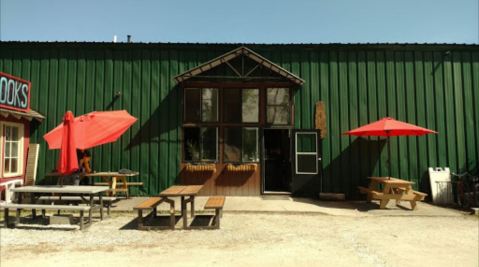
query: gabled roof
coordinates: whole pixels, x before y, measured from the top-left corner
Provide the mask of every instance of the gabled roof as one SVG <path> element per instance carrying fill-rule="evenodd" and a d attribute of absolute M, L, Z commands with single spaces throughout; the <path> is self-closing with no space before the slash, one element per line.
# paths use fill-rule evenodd
<path fill-rule="evenodd" d="M 201 74 L 223 64 L 227 64 L 232 60 L 238 57 L 243 55 L 256 62 L 260 65 L 283 77 L 293 83 L 297 85 L 302 85 L 304 82 L 304 80 L 283 68 L 260 55 L 259 54 L 244 46 L 240 47 L 222 55 L 198 66 L 191 69 L 173 78 L 179 83 L 185 81 L 191 78 Z"/>

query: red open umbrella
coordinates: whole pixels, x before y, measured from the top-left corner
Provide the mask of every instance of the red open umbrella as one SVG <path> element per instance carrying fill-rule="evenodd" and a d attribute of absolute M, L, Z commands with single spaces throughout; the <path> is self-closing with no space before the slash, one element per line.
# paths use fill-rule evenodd
<path fill-rule="evenodd" d="M 432 130 L 431 130 L 411 124 L 399 121 L 389 117 L 386 117 L 380 120 L 360 127 L 349 131 L 344 134 L 358 136 L 382 136 L 387 137 L 388 149 L 388 168 L 389 176 L 391 175 L 390 152 L 389 136 L 419 136 L 427 134 L 438 133 Z"/>
<path fill-rule="evenodd" d="M 57 171 L 62 174 L 68 175 L 74 172 L 79 169 L 76 149 L 75 138 L 74 134 L 75 130 L 73 113 L 71 111 L 67 111 L 64 116 L 63 120 L 62 129 L 61 133 L 63 138 L 60 139 L 61 143 L 60 157 L 58 161 L 57 167 Z"/>
<path fill-rule="evenodd" d="M 76 117 L 73 121 L 73 134 L 76 144 L 76 149 L 87 149 L 104 144 L 116 141 L 137 119 L 124 110 L 118 111 L 97 111 Z M 64 124 L 61 124 L 43 136 L 47 142 L 50 149 L 60 149 L 64 134 Z"/>

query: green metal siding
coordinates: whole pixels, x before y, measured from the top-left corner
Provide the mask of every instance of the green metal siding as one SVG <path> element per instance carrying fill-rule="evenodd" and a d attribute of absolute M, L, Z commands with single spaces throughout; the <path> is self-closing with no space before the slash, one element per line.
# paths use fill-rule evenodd
<path fill-rule="evenodd" d="M 343 132 L 383 117 L 388 116 L 436 130 L 440 134 L 421 137 L 391 137 L 392 176 L 413 180 L 424 191 L 427 187 L 427 166 L 448 166 L 455 172 L 478 169 L 479 155 L 479 46 L 443 45 L 248 45 L 248 47 L 306 80 L 304 86 L 295 92 L 295 127 L 305 129 L 314 127 L 314 104 L 320 100 L 326 102 L 328 134 L 322 143 L 323 155 L 323 192 L 344 192 L 350 197 L 357 197 L 356 186 L 367 182 L 366 176 L 387 174 L 387 152 L 384 140 L 368 140 L 342 135 Z M 55 167 L 57 153 L 46 149 L 42 136 L 60 122 L 64 112 L 69 108 L 76 114 L 82 114 L 93 110 L 126 109 L 139 120 L 118 142 L 93 149 L 94 170 L 114 170 L 128 168 L 141 171 L 138 179 L 145 183 L 144 191 L 133 189 L 133 194 L 155 194 L 176 181 L 180 158 L 181 93 L 176 86 L 173 77 L 188 69 L 237 47 L 239 45 L 167 44 L 8 43 L 0 43 L 0 70 L 32 81 L 31 107 L 47 116 L 46 121 L 33 128 L 32 141 L 41 143 L 38 180 Z M 121 96 L 115 99 L 116 92 L 121 92 Z"/>

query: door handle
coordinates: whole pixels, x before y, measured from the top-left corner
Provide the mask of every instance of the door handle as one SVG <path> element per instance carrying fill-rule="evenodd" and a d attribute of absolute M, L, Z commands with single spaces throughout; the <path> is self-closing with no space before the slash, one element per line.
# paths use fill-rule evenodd
<path fill-rule="evenodd" d="M 321 161 L 323 159 L 320 157 L 318 157 L 318 161 Z"/>

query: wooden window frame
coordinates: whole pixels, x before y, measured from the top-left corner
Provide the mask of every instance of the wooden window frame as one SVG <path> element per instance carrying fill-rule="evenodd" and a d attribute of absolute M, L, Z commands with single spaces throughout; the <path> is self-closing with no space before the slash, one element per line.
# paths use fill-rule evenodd
<path fill-rule="evenodd" d="M 182 142 L 181 149 L 181 161 L 185 163 L 189 162 L 206 163 L 206 161 L 185 161 L 184 148 L 185 144 L 184 137 L 184 128 L 193 127 L 217 127 L 217 150 L 217 160 L 213 163 L 220 163 L 224 164 L 229 163 L 247 163 L 245 162 L 228 162 L 224 161 L 224 128 L 258 128 L 258 136 L 262 128 L 273 128 L 292 129 L 294 126 L 294 108 L 293 85 L 282 83 L 201 83 L 197 83 L 185 84 L 181 89 L 185 92 L 189 89 L 198 89 L 209 88 L 218 90 L 218 102 L 217 106 L 218 118 L 217 122 L 189 122 L 185 121 L 186 114 L 183 114 L 181 137 Z M 259 117 L 257 123 L 236 123 L 224 122 L 223 105 L 224 105 L 223 96 L 223 91 L 230 89 L 258 89 L 259 93 Z M 289 108 L 290 122 L 287 124 L 268 124 L 266 116 L 267 88 L 285 88 L 289 90 Z M 183 106 L 183 111 L 186 112 L 185 103 L 185 96 L 183 93 L 182 102 Z M 260 146 L 260 135 L 258 138 L 258 146 Z M 258 162 L 254 163 L 261 163 L 261 156 Z"/>
<path fill-rule="evenodd" d="M 1 161 L 0 165 L 2 177 L 4 178 L 8 178 L 22 176 L 24 173 L 24 163 L 23 165 L 24 157 L 24 137 L 25 129 L 24 124 L 20 123 L 10 122 L 6 122 L 4 121 L 0 123 L 1 133 L 1 146 L 0 150 L 1 156 Z M 18 157 L 17 164 L 17 172 L 13 173 L 5 173 L 5 151 L 6 141 L 5 126 L 15 127 L 18 128 L 18 134 L 19 138 L 18 143 L 18 149 L 17 153 Z"/>

